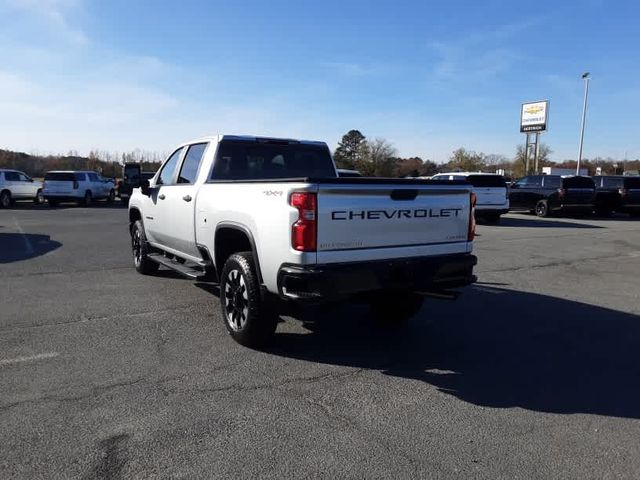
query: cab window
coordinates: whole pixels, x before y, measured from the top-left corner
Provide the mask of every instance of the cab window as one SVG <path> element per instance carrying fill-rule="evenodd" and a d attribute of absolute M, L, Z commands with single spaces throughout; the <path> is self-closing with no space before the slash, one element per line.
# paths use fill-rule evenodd
<path fill-rule="evenodd" d="M 173 153 L 166 162 L 162 169 L 157 181 L 157 185 L 171 185 L 173 181 L 174 175 L 175 170 L 182 151 L 182 147 Z"/>
<path fill-rule="evenodd" d="M 189 146 L 178 177 L 178 184 L 191 184 L 195 183 L 202 158 L 207 145 L 206 142 Z"/>

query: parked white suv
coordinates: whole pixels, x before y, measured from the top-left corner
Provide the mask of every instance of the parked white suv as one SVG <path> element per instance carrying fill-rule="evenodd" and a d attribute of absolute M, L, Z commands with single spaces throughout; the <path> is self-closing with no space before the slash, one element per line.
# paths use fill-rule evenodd
<path fill-rule="evenodd" d="M 95 200 L 104 199 L 109 203 L 113 202 L 115 195 L 115 186 L 112 180 L 103 178 L 97 173 L 93 171 L 52 171 L 45 174 L 43 192 L 44 198 L 48 201 L 51 206 L 55 206 L 62 202 L 76 202 L 81 205 L 88 206 Z"/>
<path fill-rule="evenodd" d="M 494 223 L 498 223 L 502 214 L 508 213 L 510 206 L 507 186 L 503 176 L 496 174 L 472 172 L 438 173 L 431 178 L 435 180 L 464 180 L 471 184 L 477 197 L 477 202 L 475 212 L 477 218 Z"/>
<path fill-rule="evenodd" d="M 14 200 L 31 200 L 38 204 L 43 202 L 42 183 L 34 180 L 24 173 L 20 171 L 7 169 L 0 169 L 0 208 L 8 208 Z"/>

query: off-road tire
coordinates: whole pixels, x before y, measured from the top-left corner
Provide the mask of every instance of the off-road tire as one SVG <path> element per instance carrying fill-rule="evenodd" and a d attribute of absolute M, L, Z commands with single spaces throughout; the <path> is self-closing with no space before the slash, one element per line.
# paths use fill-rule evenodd
<path fill-rule="evenodd" d="M 259 282 L 252 253 L 248 252 L 239 252 L 231 255 L 226 261 L 220 275 L 220 301 L 222 317 L 228 332 L 234 340 L 243 345 L 252 348 L 258 348 L 267 344 L 272 338 L 277 326 L 278 320 L 277 314 L 262 299 Z"/>

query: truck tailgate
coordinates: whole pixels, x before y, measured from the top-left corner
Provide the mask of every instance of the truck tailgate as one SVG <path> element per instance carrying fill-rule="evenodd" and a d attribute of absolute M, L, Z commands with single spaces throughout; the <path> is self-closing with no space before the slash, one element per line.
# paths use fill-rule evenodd
<path fill-rule="evenodd" d="M 448 181 L 441 184 L 409 182 L 405 186 L 400 182 L 364 185 L 360 182 L 356 184 L 320 184 L 318 192 L 318 224 L 317 245 L 319 260 L 322 252 L 436 245 L 467 242 L 470 217 L 470 186 L 452 184 Z"/>

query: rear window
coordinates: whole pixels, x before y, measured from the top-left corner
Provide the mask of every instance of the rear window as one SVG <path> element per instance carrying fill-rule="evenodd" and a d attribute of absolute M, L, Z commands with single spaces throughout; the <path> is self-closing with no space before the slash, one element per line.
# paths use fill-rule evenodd
<path fill-rule="evenodd" d="M 67 181 L 71 182 L 75 181 L 75 177 L 73 173 L 53 172 L 49 172 L 51 173 L 46 173 L 44 179 L 46 181 Z"/>
<path fill-rule="evenodd" d="M 587 177 L 569 177 L 567 178 L 563 178 L 563 186 L 565 189 L 572 188 L 576 189 L 578 188 L 591 189 L 595 189 L 595 183 L 591 178 Z"/>
<path fill-rule="evenodd" d="M 469 175 L 466 180 L 475 187 L 481 188 L 484 187 L 499 187 L 506 188 L 506 184 L 504 178 L 499 175 Z"/>
<path fill-rule="evenodd" d="M 628 177 L 624 178 L 624 187 L 627 189 L 640 189 L 640 177 Z"/>
<path fill-rule="evenodd" d="M 211 176 L 211 180 L 251 180 L 310 177 L 321 178 L 335 178 L 336 174 L 330 154 L 326 146 L 321 146 L 283 142 L 264 142 L 223 140 L 219 145 L 214 168 Z"/>
<path fill-rule="evenodd" d="M 593 180 L 595 180 L 597 186 L 600 186 L 600 182 L 602 182 L 602 188 L 623 188 L 623 177 L 597 177 Z"/>
<path fill-rule="evenodd" d="M 140 180 L 139 176 L 140 170 L 139 166 L 135 165 L 125 165 L 124 172 L 124 179 L 125 183 L 130 184 L 138 184 Z"/>
<path fill-rule="evenodd" d="M 561 188 L 562 184 L 562 181 L 561 177 L 555 176 L 543 176 L 543 183 L 544 187 L 549 188 Z"/>

